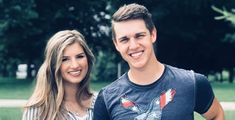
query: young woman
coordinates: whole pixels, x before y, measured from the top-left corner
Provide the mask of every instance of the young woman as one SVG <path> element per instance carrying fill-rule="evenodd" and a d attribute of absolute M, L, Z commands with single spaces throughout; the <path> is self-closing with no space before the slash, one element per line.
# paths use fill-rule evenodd
<path fill-rule="evenodd" d="M 90 75 L 93 65 L 94 61 L 94 57 L 91 51 L 88 47 L 82 34 L 75 30 L 63 30 L 65 31 L 60 31 L 50 38 L 47 44 L 45 51 L 45 59 L 38 72 L 37 77 L 37 81 L 36 86 L 34 92 L 26 105 L 23 116 L 23 120 L 92 120 L 93 114 L 93 105 L 96 97 L 89 89 L 89 79 Z"/>

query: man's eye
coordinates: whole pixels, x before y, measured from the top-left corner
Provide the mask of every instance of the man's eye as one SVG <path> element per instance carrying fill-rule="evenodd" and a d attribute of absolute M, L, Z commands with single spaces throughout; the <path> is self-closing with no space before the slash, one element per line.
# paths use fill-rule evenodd
<path fill-rule="evenodd" d="M 137 35 L 136 38 L 139 39 L 144 37 L 146 35 Z"/>
<path fill-rule="evenodd" d="M 120 42 L 124 42 L 128 41 L 128 38 L 124 38 L 120 39 Z"/>

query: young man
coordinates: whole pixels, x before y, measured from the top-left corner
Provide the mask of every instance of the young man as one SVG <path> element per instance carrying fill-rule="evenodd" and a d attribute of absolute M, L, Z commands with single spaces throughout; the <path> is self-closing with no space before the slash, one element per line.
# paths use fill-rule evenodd
<path fill-rule="evenodd" d="M 197 73 L 163 64 L 158 61 L 154 53 L 153 44 L 156 40 L 157 36 L 157 31 L 152 21 L 151 15 L 145 7 L 137 4 L 129 4 L 121 7 L 112 17 L 112 23 L 113 41 L 117 50 L 128 64 L 130 69 L 114 82 L 101 90 L 96 101 L 94 111 L 94 120 L 170 120 L 194 120 L 194 111 L 196 111 L 208 120 L 224 120 L 224 115 L 223 110 L 221 106 L 214 96 L 212 89 L 206 77 Z"/>

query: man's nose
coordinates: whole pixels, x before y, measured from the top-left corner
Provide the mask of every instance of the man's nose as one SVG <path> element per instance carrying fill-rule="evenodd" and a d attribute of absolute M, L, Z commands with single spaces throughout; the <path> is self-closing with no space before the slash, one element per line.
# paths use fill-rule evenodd
<path fill-rule="evenodd" d="M 130 46 L 129 44 L 130 49 L 134 49 L 138 47 L 139 45 L 137 41 L 135 41 L 137 40 L 133 38 L 131 39 L 130 40 Z"/>

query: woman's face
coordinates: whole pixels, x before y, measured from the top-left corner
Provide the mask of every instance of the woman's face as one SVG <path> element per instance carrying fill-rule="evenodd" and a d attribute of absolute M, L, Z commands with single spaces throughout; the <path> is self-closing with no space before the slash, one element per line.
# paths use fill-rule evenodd
<path fill-rule="evenodd" d="M 88 62 L 87 57 L 82 47 L 79 43 L 76 42 L 68 46 L 64 49 L 63 54 L 62 63 L 60 69 L 62 76 L 63 79 L 65 83 L 69 83 L 76 84 L 80 83 L 84 78 L 86 75 L 88 71 Z"/>

